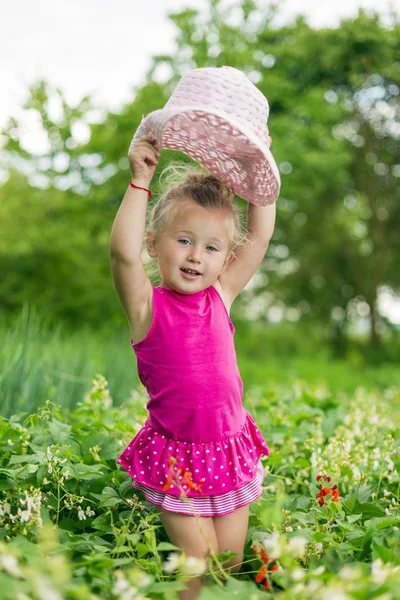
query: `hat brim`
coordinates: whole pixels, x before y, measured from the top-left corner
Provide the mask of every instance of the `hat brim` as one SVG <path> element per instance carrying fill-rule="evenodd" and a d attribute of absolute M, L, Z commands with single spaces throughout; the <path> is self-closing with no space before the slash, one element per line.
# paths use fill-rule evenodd
<path fill-rule="evenodd" d="M 131 146 L 143 135 L 153 134 L 157 141 L 157 147 L 180 151 L 191 157 L 218 178 L 236 194 L 251 203 L 263 206 L 274 203 L 278 197 L 281 183 L 278 167 L 266 143 L 248 128 L 244 130 L 240 123 L 217 111 L 207 111 L 203 108 L 192 106 L 187 108 L 173 109 L 164 108 L 154 111 L 143 119 L 132 141 Z"/>

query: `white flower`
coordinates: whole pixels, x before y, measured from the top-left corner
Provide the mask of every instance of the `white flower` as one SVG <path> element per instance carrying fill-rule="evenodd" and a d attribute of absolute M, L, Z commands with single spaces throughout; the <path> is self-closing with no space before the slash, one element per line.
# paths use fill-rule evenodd
<path fill-rule="evenodd" d="M 304 578 L 305 574 L 305 570 L 300 568 L 297 568 L 293 570 L 291 574 L 294 581 L 298 581 Z"/>
<path fill-rule="evenodd" d="M 8 442 L 7 442 L 9 446 L 12 446 L 13 444 L 13 442 L 9 439 L 8 438 Z"/>
<path fill-rule="evenodd" d="M 314 574 L 317 575 L 323 574 L 325 572 L 326 568 L 324 565 L 320 565 L 320 566 L 313 570 L 312 572 L 313 576 Z"/>
<path fill-rule="evenodd" d="M 382 559 L 378 558 L 372 563 L 371 568 L 371 573 L 374 583 L 378 584 L 382 584 L 385 582 L 389 572 L 385 567 L 383 563 Z"/>
<path fill-rule="evenodd" d="M 80 506 L 78 506 L 78 518 L 81 520 L 86 520 L 86 516 L 84 512 Z"/>
<path fill-rule="evenodd" d="M 13 556 L 9 554 L 0 555 L 0 565 L 11 575 L 15 577 L 22 577 L 22 573 L 19 568 L 17 559 Z"/>
<path fill-rule="evenodd" d="M 389 508 L 385 508 L 384 511 L 387 516 L 390 516 L 391 514 Z"/>
<path fill-rule="evenodd" d="M 361 477 L 361 473 L 358 467 L 356 466 L 352 466 L 352 471 L 354 480 L 359 480 Z"/>
<path fill-rule="evenodd" d="M 206 572 L 207 568 L 206 561 L 200 558 L 190 556 L 186 558 L 186 559 L 183 565 L 182 570 L 183 573 L 189 575 L 198 576 Z"/>
<path fill-rule="evenodd" d="M 315 544 L 315 549 L 317 553 L 319 553 L 323 551 L 323 547 L 324 548 L 322 543 L 320 542 L 319 542 Z"/>
<path fill-rule="evenodd" d="M 389 456 L 387 456 L 386 458 L 385 456 L 386 463 L 387 461 L 389 471 L 392 471 L 394 468 L 394 464 L 392 460 L 391 460 Z"/>
<path fill-rule="evenodd" d="M 291 526 L 287 526 L 289 527 L 286 527 L 285 531 L 288 532 L 293 532 L 293 528 Z"/>
<path fill-rule="evenodd" d="M 143 572 L 144 573 L 141 573 L 138 579 L 138 584 L 140 587 L 144 587 L 148 586 L 152 582 L 152 578 L 147 574 Z"/>
<path fill-rule="evenodd" d="M 288 550 L 291 555 L 295 557 L 301 557 L 304 555 L 308 541 L 307 539 L 301 536 L 297 536 L 290 539 L 288 545 Z"/>
<path fill-rule="evenodd" d="M 355 580 L 359 578 L 361 572 L 359 568 L 350 566 L 349 565 L 345 565 L 339 570 L 338 575 L 342 580 L 346 581 L 350 581 Z"/>
<path fill-rule="evenodd" d="M 280 537 L 278 532 L 273 532 L 269 537 L 265 537 L 261 542 L 267 551 L 269 555 L 273 558 L 278 558 L 281 554 L 281 544 Z"/>
<path fill-rule="evenodd" d="M 11 505 L 7 502 L 2 503 L 4 504 L 0 504 L 0 515 L 3 516 L 6 514 L 10 514 Z"/>
<path fill-rule="evenodd" d="M 28 522 L 30 518 L 30 511 L 28 510 L 26 510 L 21 512 L 21 516 L 20 518 L 21 522 Z"/>
<path fill-rule="evenodd" d="M 168 555 L 167 561 L 164 562 L 163 566 L 163 570 L 168 573 L 172 573 L 174 571 L 178 569 L 180 556 L 177 552 L 173 552 Z"/>

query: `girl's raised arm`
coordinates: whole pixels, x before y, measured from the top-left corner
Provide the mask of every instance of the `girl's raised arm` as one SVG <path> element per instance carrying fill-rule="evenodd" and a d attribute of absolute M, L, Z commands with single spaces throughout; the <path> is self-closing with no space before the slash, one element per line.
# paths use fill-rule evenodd
<path fill-rule="evenodd" d="M 129 185 L 118 211 L 113 224 L 110 240 L 110 250 L 111 268 L 114 284 L 125 313 L 133 331 L 137 325 L 141 323 L 144 318 L 152 292 L 151 283 L 144 270 L 141 256 L 143 239 L 146 222 L 148 192 L 144 190 L 135 188 Z M 129 159 L 133 176 L 132 181 L 136 186 L 148 189 L 157 164 L 157 158 L 160 154 L 148 137 L 143 139 L 129 152 Z"/>

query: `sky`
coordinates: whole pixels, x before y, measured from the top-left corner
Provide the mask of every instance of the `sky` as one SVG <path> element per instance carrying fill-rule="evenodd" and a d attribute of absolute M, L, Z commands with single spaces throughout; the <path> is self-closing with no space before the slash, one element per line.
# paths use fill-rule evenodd
<path fill-rule="evenodd" d="M 171 12 L 177 12 L 186 7 L 197 8 L 202 12 L 209 6 L 209 0 L 152 0 L 148 2 L 136 0 L 71 0 L 65 2 L 59 0 L 17 0 L 13 2 L 2 3 L 0 25 L 0 69 L 2 80 L 2 92 L 0 96 L 0 129 L 9 117 L 18 115 L 25 98 L 28 85 L 41 76 L 63 89 L 68 102 L 76 103 L 84 95 L 91 94 L 96 103 L 105 108 L 116 110 L 132 98 L 133 87 L 144 83 L 145 72 L 151 66 L 151 55 L 174 52 L 176 28 L 166 15 Z M 277 25 L 292 21 L 297 14 L 304 14 L 312 27 L 337 27 L 341 18 L 356 16 L 359 7 L 376 10 L 385 17 L 396 0 L 336 0 L 332 2 L 317 0 L 280 0 L 280 16 L 276 21 Z M 222 5 L 238 4 L 230 0 L 222 0 Z"/>

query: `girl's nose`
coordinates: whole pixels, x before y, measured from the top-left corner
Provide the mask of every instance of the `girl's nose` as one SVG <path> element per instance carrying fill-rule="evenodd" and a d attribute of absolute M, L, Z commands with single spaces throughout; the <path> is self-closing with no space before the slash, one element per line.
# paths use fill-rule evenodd
<path fill-rule="evenodd" d="M 192 246 L 189 254 L 189 258 L 190 258 L 193 260 L 201 261 L 201 255 L 202 251 L 201 248 L 194 246 Z"/>

